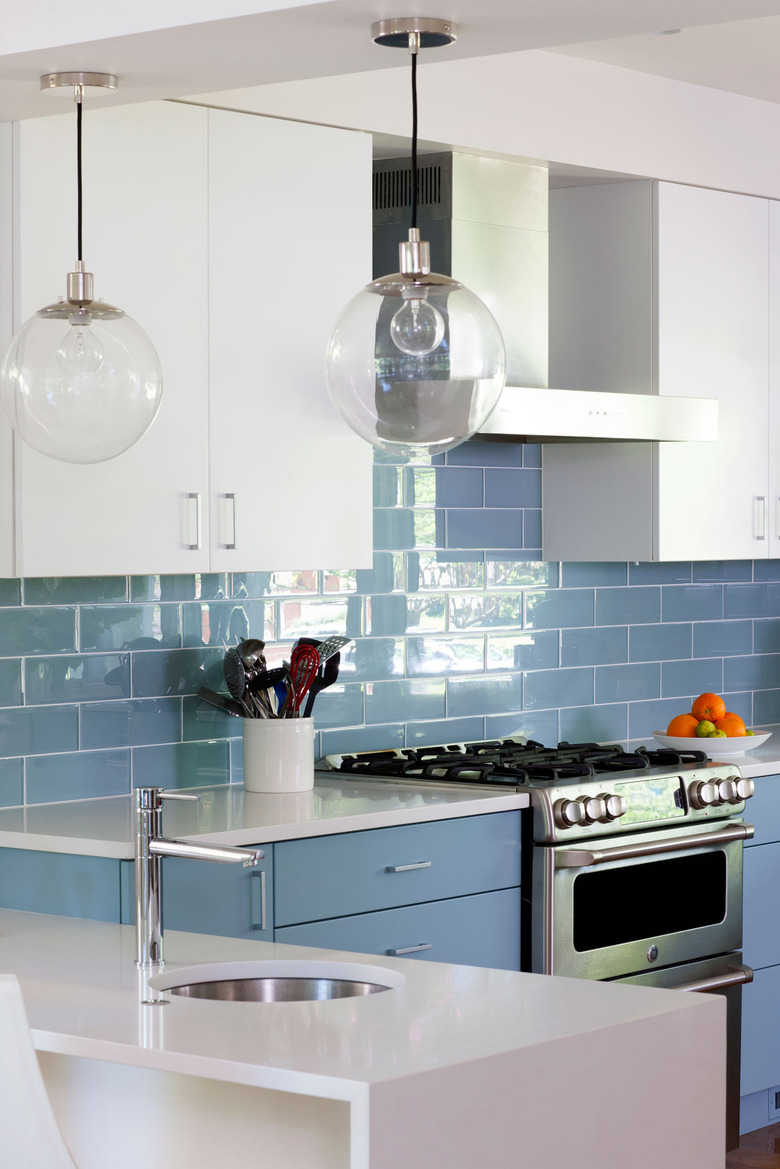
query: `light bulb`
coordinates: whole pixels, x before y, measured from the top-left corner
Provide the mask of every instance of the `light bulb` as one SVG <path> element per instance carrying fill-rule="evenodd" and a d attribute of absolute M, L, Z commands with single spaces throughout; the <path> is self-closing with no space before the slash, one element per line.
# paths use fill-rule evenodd
<path fill-rule="evenodd" d="M 402 291 L 404 303 L 393 316 L 390 327 L 390 335 L 397 348 L 406 354 L 423 356 L 432 352 L 440 346 L 445 334 L 445 323 L 439 311 L 424 298 L 417 289 L 409 288 Z"/>
<path fill-rule="evenodd" d="M 104 358 L 103 350 L 90 327 L 92 319 L 88 312 L 81 310 L 69 316 L 69 328 L 56 351 L 57 362 L 65 372 L 77 375 L 93 374 L 99 370 Z"/>

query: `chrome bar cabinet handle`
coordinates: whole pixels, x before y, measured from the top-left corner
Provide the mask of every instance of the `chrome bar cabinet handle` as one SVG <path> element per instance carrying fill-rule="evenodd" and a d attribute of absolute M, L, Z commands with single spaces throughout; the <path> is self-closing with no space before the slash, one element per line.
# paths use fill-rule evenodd
<path fill-rule="evenodd" d="M 192 520 L 192 512 L 190 512 L 190 522 L 189 529 L 190 537 L 194 531 L 194 542 L 189 542 L 184 545 L 189 550 L 200 550 L 202 545 L 201 522 L 201 492 L 188 492 L 186 498 L 191 504 L 194 503 L 194 523 Z"/>
<path fill-rule="evenodd" d="M 402 865 L 386 866 L 385 871 L 389 873 L 405 872 L 418 869 L 429 868 L 433 865 L 431 861 L 419 861 L 419 862 Z"/>
<path fill-rule="evenodd" d="M 250 892 L 252 908 L 251 917 L 251 930 L 266 931 L 266 870 L 253 871 L 251 877 Z M 257 920 L 256 905 L 256 891 L 258 887 L 258 877 L 259 879 L 259 925 Z"/>
<path fill-rule="evenodd" d="M 756 496 L 754 500 L 754 511 L 755 539 L 762 541 L 766 539 L 767 531 L 767 503 L 766 496 Z"/>
<path fill-rule="evenodd" d="M 224 493 L 222 498 L 230 507 L 231 524 L 230 529 L 230 538 L 225 541 L 222 545 L 223 548 L 229 550 L 235 550 L 237 545 L 237 498 L 236 493 Z"/>
<path fill-rule="evenodd" d="M 669 988 L 677 990 L 692 992 L 707 992 L 725 989 L 731 986 L 747 984 L 753 981 L 754 972 L 752 968 L 742 965 L 729 968 L 727 973 L 720 975 L 716 975 Z"/>

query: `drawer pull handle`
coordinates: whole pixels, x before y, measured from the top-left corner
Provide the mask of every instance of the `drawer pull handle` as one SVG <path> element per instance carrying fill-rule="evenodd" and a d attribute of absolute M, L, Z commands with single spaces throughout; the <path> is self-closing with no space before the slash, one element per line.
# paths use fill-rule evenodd
<path fill-rule="evenodd" d="M 414 946 L 390 949 L 385 950 L 386 956 L 401 956 L 421 951 L 432 949 L 432 944 L 428 943 L 422 943 Z"/>
<path fill-rule="evenodd" d="M 256 871 L 251 874 L 251 930 L 265 931 L 266 927 L 266 874 L 264 870 Z M 257 888 L 257 880 L 259 877 L 260 903 L 259 923 L 257 922 L 256 903 L 255 892 Z"/>
<path fill-rule="evenodd" d="M 222 547 L 227 550 L 235 550 L 237 546 L 237 502 L 236 493 L 225 493 L 222 498 L 225 502 L 230 520 L 230 535 L 227 539 L 227 530 L 225 533 L 226 537 L 225 542 L 222 543 Z"/>
<path fill-rule="evenodd" d="M 765 540 L 767 533 L 767 501 L 765 496 L 756 496 L 754 502 L 754 512 L 755 538 L 758 540 Z"/>
<path fill-rule="evenodd" d="M 194 542 L 186 543 L 185 547 L 189 550 L 201 550 L 201 492 L 188 492 L 185 497 L 189 501 L 194 513 L 190 518 L 191 523 L 190 532 L 191 539 L 194 536 Z"/>
<path fill-rule="evenodd" d="M 432 861 L 420 861 L 418 862 L 404 865 L 386 866 L 386 872 L 391 873 L 404 872 L 419 869 L 432 867 Z"/>

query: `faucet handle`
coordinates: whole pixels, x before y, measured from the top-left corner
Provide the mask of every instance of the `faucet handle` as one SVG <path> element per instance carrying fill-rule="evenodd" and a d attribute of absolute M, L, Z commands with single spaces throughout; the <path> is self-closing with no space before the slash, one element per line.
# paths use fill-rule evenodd
<path fill-rule="evenodd" d="M 192 801 L 196 802 L 201 800 L 200 795 L 170 791 L 159 790 L 158 795 L 158 800 L 169 800 Z"/>

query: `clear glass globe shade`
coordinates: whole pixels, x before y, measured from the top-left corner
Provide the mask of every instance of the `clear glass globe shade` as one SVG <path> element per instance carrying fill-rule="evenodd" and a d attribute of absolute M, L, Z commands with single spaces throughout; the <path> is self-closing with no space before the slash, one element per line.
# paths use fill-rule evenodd
<path fill-rule="evenodd" d="M 13 426 L 25 442 L 43 454 L 71 463 L 94 463 L 111 459 L 131 447 L 147 431 L 158 411 L 162 393 L 162 375 L 159 360 L 151 341 L 137 323 L 120 311 L 96 302 L 86 310 L 74 310 L 68 306 L 51 306 L 32 317 L 12 339 L 0 371 L 0 399 Z"/>
<path fill-rule="evenodd" d="M 394 314 L 391 323 L 391 335 L 394 345 L 404 353 L 423 356 L 438 348 L 444 338 L 445 330 L 444 321 L 437 309 L 424 299 L 410 297 L 405 299 L 403 305 Z"/>
<path fill-rule="evenodd" d="M 334 327 L 328 345 L 326 371 L 329 395 L 349 426 L 364 439 L 383 450 L 406 456 L 441 453 L 477 433 L 498 401 L 505 381 L 506 358 L 502 336 L 493 316 L 481 300 L 458 282 L 434 273 L 412 282 L 398 273 L 370 283 L 346 307 Z M 444 328 L 438 345 L 428 352 L 405 352 L 394 343 L 392 319 L 409 304 L 411 290 L 417 290 L 417 299 L 438 313 Z"/>

